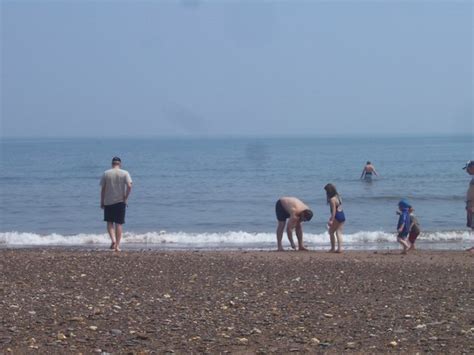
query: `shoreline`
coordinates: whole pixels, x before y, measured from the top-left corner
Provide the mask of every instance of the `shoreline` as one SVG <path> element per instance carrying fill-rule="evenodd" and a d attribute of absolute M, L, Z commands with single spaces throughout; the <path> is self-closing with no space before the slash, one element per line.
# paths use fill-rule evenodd
<path fill-rule="evenodd" d="M 60 247 L 39 249 L 0 249 L 0 320 L 0 352 L 24 353 L 36 349 L 42 353 L 91 352 L 125 353 L 150 351 L 183 353 L 196 352 L 277 353 L 300 352 L 306 353 L 323 352 L 338 353 L 345 351 L 380 353 L 393 352 L 474 352 L 474 328 L 473 286 L 474 254 L 458 251 L 419 251 L 406 255 L 391 253 L 363 251 L 349 251 L 342 255 L 323 252 L 183 251 L 124 251 L 120 253 Z"/>
<path fill-rule="evenodd" d="M 276 245 L 256 246 L 250 243 L 237 246 L 235 244 L 231 245 L 206 245 L 206 243 L 198 244 L 162 243 L 132 243 L 122 242 L 121 245 L 122 252 L 192 252 L 196 251 L 209 252 L 271 252 L 276 251 Z M 0 251 L 9 250 L 51 250 L 101 251 L 109 251 L 110 243 L 94 243 L 92 244 L 71 244 L 67 245 L 61 244 L 0 244 Z M 472 247 L 474 243 L 468 242 L 428 242 L 418 241 L 416 252 L 461 252 Z M 373 253 L 382 253 L 386 252 L 395 253 L 402 250 L 399 244 L 395 242 L 392 243 L 385 242 L 381 243 L 361 244 L 350 244 L 344 246 L 344 253 L 362 252 Z M 305 244 L 309 252 L 321 253 L 329 251 L 329 243 L 323 244 Z M 288 246 L 284 246 L 284 252 L 291 252 L 298 251 L 292 249 Z"/>

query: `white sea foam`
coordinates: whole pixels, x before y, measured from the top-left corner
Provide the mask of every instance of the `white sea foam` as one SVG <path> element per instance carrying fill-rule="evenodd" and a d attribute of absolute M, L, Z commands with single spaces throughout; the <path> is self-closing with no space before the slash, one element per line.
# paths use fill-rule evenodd
<path fill-rule="evenodd" d="M 251 233 L 240 231 L 232 231 L 221 233 L 189 233 L 179 232 L 169 233 L 161 230 L 160 232 L 137 233 L 125 232 L 122 242 L 123 244 L 138 245 L 162 246 L 182 248 L 262 248 L 273 247 L 275 243 L 275 233 Z M 25 246 L 82 246 L 104 244 L 111 243 L 107 234 L 86 234 L 64 235 L 55 233 L 43 235 L 33 233 L 3 232 L 0 235 L 0 245 L 4 247 Z M 381 231 L 361 231 L 356 233 L 344 235 L 344 242 L 346 246 L 355 245 L 361 246 L 365 245 L 370 246 L 396 242 L 395 234 Z M 420 235 L 418 241 L 424 243 L 466 243 L 473 240 L 469 231 L 448 231 L 446 232 L 427 232 Z M 320 234 L 304 234 L 305 242 L 309 245 L 328 245 L 329 238 L 327 232 Z"/>

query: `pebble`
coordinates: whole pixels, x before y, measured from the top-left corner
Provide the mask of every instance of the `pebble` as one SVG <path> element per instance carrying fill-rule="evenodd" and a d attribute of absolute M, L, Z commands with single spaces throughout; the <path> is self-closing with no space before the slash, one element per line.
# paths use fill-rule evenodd
<path fill-rule="evenodd" d="M 354 342 L 349 342 L 346 344 L 346 348 L 351 349 L 357 348 L 356 347 L 356 343 Z"/>

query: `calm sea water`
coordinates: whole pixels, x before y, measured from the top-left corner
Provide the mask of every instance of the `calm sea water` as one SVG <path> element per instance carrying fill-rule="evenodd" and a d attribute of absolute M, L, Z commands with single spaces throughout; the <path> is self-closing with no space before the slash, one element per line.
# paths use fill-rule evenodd
<path fill-rule="evenodd" d="M 342 197 L 347 220 L 345 231 L 348 246 L 367 248 L 394 243 L 397 201 L 407 197 L 415 208 L 423 230 L 420 242 L 460 249 L 472 241 L 465 227 L 464 197 L 470 177 L 461 169 L 467 159 L 473 159 L 473 136 L 460 137 L 363 138 L 185 139 L 3 139 L 1 145 L 1 168 L 0 241 L 3 245 L 28 244 L 88 244 L 108 242 L 99 202 L 99 179 L 104 170 L 109 168 L 111 158 L 115 155 L 122 157 L 123 167 L 131 173 L 134 185 L 127 212 L 125 243 L 183 247 L 234 248 L 260 248 L 275 247 L 275 227 L 274 204 L 280 196 L 296 196 L 306 202 L 315 213 L 313 220 L 304 226 L 306 240 L 311 248 L 327 244 L 326 224 L 329 214 L 323 186 L 330 182 L 336 185 Z M 370 183 L 358 179 L 366 160 L 371 160 L 382 177 Z"/>

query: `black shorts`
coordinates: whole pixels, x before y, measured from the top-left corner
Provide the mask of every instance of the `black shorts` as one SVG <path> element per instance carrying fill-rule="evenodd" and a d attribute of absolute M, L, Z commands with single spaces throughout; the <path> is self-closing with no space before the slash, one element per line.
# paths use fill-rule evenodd
<path fill-rule="evenodd" d="M 286 211 L 282 205 L 280 200 L 279 199 L 276 203 L 275 208 L 276 216 L 278 221 L 283 222 L 290 217 L 290 214 Z"/>
<path fill-rule="evenodd" d="M 112 222 L 118 224 L 123 224 L 125 223 L 125 219 L 126 205 L 124 202 L 120 202 L 120 203 L 109 205 L 104 206 L 104 221 L 108 222 Z"/>

